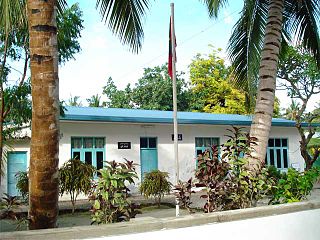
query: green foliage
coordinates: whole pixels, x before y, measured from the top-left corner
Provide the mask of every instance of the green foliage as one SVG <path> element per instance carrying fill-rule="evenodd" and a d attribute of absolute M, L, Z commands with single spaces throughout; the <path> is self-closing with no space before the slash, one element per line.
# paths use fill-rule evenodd
<path fill-rule="evenodd" d="M 195 174 L 195 178 L 199 181 L 194 186 L 201 187 L 205 187 L 206 194 L 201 195 L 201 198 L 205 198 L 207 200 L 203 208 L 205 212 L 211 212 L 217 210 L 224 209 L 225 205 L 229 204 L 228 198 L 229 194 L 228 190 L 233 187 L 232 180 L 229 176 L 230 164 L 226 161 L 221 158 L 221 162 L 218 157 L 218 146 L 213 145 L 210 150 L 206 150 L 204 153 L 199 155 L 197 159 L 198 163 L 198 167 Z"/>
<path fill-rule="evenodd" d="M 319 80 L 320 78 L 320 73 L 317 64 L 316 60 L 311 56 L 309 51 L 306 50 L 301 47 L 289 46 L 285 48 L 285 51 L 281 58 L 280 58 L 278 70 L 278 77 L 285 80 L 282 87 L 286 87 L 288 95 L 292 98 L 305 98 L 309 98 L 309 94 L 316 94 L 319 92 L 320 84 Z"/>
<path fill-rule="evenodd" d="M 165 195 L 163 194 L 169 194 L 170 192 L 171 186 L 172 184 L 168 181 L 169 175 L 167 172 L 162 172 L 159 170 L 154 170 L 150 172 L 145 174 L 144 178 L 139 190 L 144 196 L 144 197 L 148 198 L 151 196 L 155 198 L 155 200 L 159 207 L 160 207 L 161 202 L 161 198 Z"/>
<path fill-rule="evenodd" d="M 292 168 L 288 168 L 288 173 L 280 178 L 276 186 L 270 203 L 275 204 L 283 203 L 298 202 L 306 198 L 310 193 L 312 189 L 315 182 L 319 179 L 320 173 L 320 167 L 314 167 L 309 170 L 302 173 Z"/>
<path fill-rule="evenodd" d="M 230 196 L 232 200 L 228 207 L 231 209 L 244 208 L 251 207 L 256 204 L 256 202 L 266 195 L 271 191 L 274 184 L 273 180 L 269 176 L 268 171 L 263 167 L 258 174 L 248 169 L 248 162 L 247 157 L 251 157 L 251 153 L 255 144 L 256 146 L 256 138 L 250 137 L 249 133 L 244 133 L 241 128 L 233 127 L 233 130 L 227 129 L 232 133 L 226 143 L 222 145 L 224 149 L 223 150 L 224 153 L 222 157 L 223 159 L 227 159 L 231 165 L 231 171 L 232 181 L 234 185 Z"/>
<path fill-rule="evenodd" d="M 226 65 L 224 60 L 218 55 L 221 54 L 221 49 L 214 50 L 206 57 L 199 54 L 195 57 L 190 65 L 190 77 L 192 90 L 194 98 L 192 102 L 192 109 L 203 112 L 216 113 L 245 114 L 249 113 L 248 112 L 245 107 L 245 99 L 244 94 L 236 89 L 231 85 L 230 80 L 232 77 L 230 74 L 230 70 Z"/>
<path fill-rule="evenodd" d="M 27 201 L 29 196 L 29 179 L 28 172 L 26 171 L 21 171 L 16 174 L 17 183 L 16 186 L 19 191 L 20 192 L 23 199 L 23 200 Z"/>
<path fill-rule="evenodd" d="M 92 223 L 102 224 L 111 223 L 124 221 L 128 221 L 135 216 L 139 212 L 136 205 L 132 204 L 127 198 L 129 191 L 127 184 L 134 184 L 134 179 L 138 178 L 133 162 L 125 159 L 125 163 L 115 162 L 117 161 L 106 162 L 105 168 L 99 170 L 100 176 L 96 184 L 95 184 L 91 194 L 89 198 L 92 203 L 92 209 L 91 207 L 92 217 Z"/>
<path fill-rule="evenodd" d="M 59 63 L 65 63 L 71 59 L 75 59 L 73 56 L 81 50 L 78 40 L 81 36 L 80 32 L 84 28 L 82 24 L 83 23 L 82 16 L 82 12 L 79 7 L 78 3 L 71 5 L 71 8 L 66 8 L 63 12 L 59 13 L 58 12 L 57 23 L 58 32 L 57 36 L 59 56 Z"/>
<path fill-rule="evenodd" d="M 286 174 L 287 173 L 283 173 L 278 169 L 274 166 L 272 165 L 268 166 L 267 166 L 266 170 L 267 170 L 269 178 L 272 178 L 275 183 L 277 183 L 281 178 L 285 178 Z"/>
<path fill-rule="evenodd" d="M 192 205 L 191 198 L 192 193 L 194 193 L 196 192 L 192 190 L 193 185 L 192 178 L 190 178 L 187 182 L 183 182 L 179 180 L 178 184 L 174 186 L 174 194 L 178 200 L 179 201 L 179 205 L 185 208 L 190 212 L 188 213 L 194 213 L 194 212 L 191 208 L 191 203 Z"/>
<path fill-rule="evenodd" d="M 240 128 L 233 127 L 233 129 L 228 129 L 231 133 L 226 143 L 221 146 L 223 151 L 221 159 L 219 157 L 219 147 L 214 145 L 198 156 L 198 166 L 195 175 L 197 181 L 194 185 L 197 187 L 204 187 L 206 193 L 200 196 L 207 200 L 203 208 L 205 212 L 243 208 L 254 206 L 258 200 L 270 193 L 274 184 L 273 178 L 269 178 L 269 172 L 263 168 L 259 174 L 255 174 L 247 169 L 248 161 L 245 157 L 250 156 L 252 149 L 252 145 L 256 144 L 255 139 L 251 137 Z M 185 205 L 189 206 L 192 183 L 190 179 L 186 184 L 181 183 L 175 187 L 176 193 L 181 202 L 181 205 Z"/>
<path fill-rule="evenodd" d="M 295 47 L 289 46 L 285 48 L 285 54 L 283 54 L 279 62 L 278 77 L 282 79 L 282 86 L 280 87 L 287 89 L 287 94 L 292 98 L 298 99 L 297 103 L 293 100 L 290 106 L 286 111 L 285 116 L 295 121 L 295 125 L 300 136 L 300 152 L 305 162 L 306 170 L 310 169 L 320 155 L 320 150 L 316 148 L 310 149 L 308 144 L 318 129 L 310 123 L 317 122 L 320 118 L 320 112 L 317 108 L 312 112 L 307 112 L 307 105 L 310 99 L 320 93 L 320 72 L 316 60 L 310 55 L 310 51 L 305 50 L 301 47 Z M 303 126 L 303 122 L 309 123 L 307 126 Z"/>
<path fill-rule="evenodd" d="M 134 87 L 131 87 L 129 83 L 125 89 L 126 90 L 118 90 L 111 78 L 109 78 L 107 84 L 104 88 L 103 92 L 108 98 L 107 106 L 117 108 L 135 108 L 151 110 L 173 110 L 172 95 L 172 81 L 168 74 L 167 65 L 163 65 L 161 66 L 157 66 L 153 68 L 148 68 L 144 69 L 143 77 L 138 80 Z M 183 73 L 177 73 L 177 88 L 178 110 L 181 111 L 190 111 L 191 93 L 186 82 L 182 77 Z"/>
<path fill-rule="evenodd" d="M 0 210 L 2 210 L 1 212 L 0 219 L 9 218 L 9 219 L 18 220 L 17 215 L 14 210 L 15 209 L 20 205 L 20 203 L 17 199 L 17 196 L 11 196 L 5 193 L 2 193 L 6 196 L 4 197 L 2 197 L 2 201 L 0 203 Z"/>
<path fill-rule="evenodd" d="M 102 20 L 106 22 L 108 27 L 120 40 L 122 44 L 128 45 L 133 52 L 137 53 L 141 49 L 143 37 L 144 35 L 142 26 L 146 13 L 150 6 L 150 1 L 148 0 L 136 1 L 138 0 L 114 1 L 102 1 L 98 0 L 96 5 L 102 17 Z"/>
<path fill-rule="evenodd" d="M 131 94 L 132 96 L 132 92 L 130 84 L 128 84 L 126 88 L 123 90 L 118 90 L 111 77 L 108 78 L 106 86 L 103 87 L 103 94 L 106 95 L 109 101 L 107 103 L 106 101 L 106 106 L 112 108 L 133 108 L 132 99 Z"/>
<path fill-rule="evenodd" d="M 32 110 L 31 109 L 31 88 L 30 83 L 31 82 L 27 81 L 18 86 L 14 85 L 9 85 L 4 89 L 3 94 L 3 100 L 5 104 L 4 107 L 5 116 L 5 120 L 8 124 L 4 127 L 3 132 L 3 136 L 5 140 L 14 138 L 15 134 L 17 133 L 30 122 Z"/>
<path fill-rule="evenodd" d="M 92 95 L 91 98 L 87 99 L 86 99 L 88 103 L 88 106 L 91 107 L 105 107 L 106 103 L 105 102 L 101 102 L 101 96 L 98 95 L 100 94 L 95 94 L 97 95 Z"/>
<path fill-rule="evenodd" d="M 74 96 L 74 98 L 71 94 L 70 97 L 66 103 L 67 106 L 73 106 L 80 107 L 82 106 L 82 102 L 80 100 L 80 96 Z"/>
<path fill-rule="evenodd" d="M 91 185 L 93 177 L 95 170 L 91 165 L 85 163 L 80 160 L 76 159 L 70 159 L 69 161 L 65 162 L 59 170 L 60 184 L 60 194 L 62 195 L 66 193 L 70 194 L 72 206 L 72 213 L 74 213 L 77 196 L 81 193 L 88 194 L 91 189 Z"/>

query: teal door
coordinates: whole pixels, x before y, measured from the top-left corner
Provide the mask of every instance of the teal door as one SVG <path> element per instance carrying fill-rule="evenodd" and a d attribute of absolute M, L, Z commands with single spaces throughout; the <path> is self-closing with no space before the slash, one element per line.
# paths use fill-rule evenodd
<path fill-rule="evenodd" d="M 140 140 L 140 154 L 141 174 L 141 181 L 143 178 L 144 174 L 158 169 L 158 162 L 157 143 L 157 138 L 153 137 L 141 137 Z"/>
<path fill-rule="evenodd" d="M 7 170 L 8 182 L 7 191 L 9 195 L 14 196 L 20 196 L 20 194 L 17 189 L 16 186 L 17 183 L 16 174 L 21 171 L 26 171 L 27 167 L 27 152 L 9 152 L 7 161 L 8 160 L 7 164 L 8 168 Z"/>

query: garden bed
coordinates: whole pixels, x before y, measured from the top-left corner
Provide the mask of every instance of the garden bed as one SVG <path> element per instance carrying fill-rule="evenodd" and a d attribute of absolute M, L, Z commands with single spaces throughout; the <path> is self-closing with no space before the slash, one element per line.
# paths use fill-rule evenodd
<path fill-rule="evenodd" d="M 91 226 L 91 214 L 88 209 L 80 208 L 73 214 L 71 214 L 71 209 L 64 209 L 59 215 L 57 223 L 59 228 L 67 227 L 84 226 Z M 146 204 L 141 207 L 142 214 L 136 215 L 136 218 L 149 217 L 156 218 L 175 217 L 175 206 L 169 203 L 164 203 L 159 207 L 152 204 Z M 2 219 L 0 222 L 0 232 L 8 232 L 20 230 L 27 230 L 27 226 L 26 223 L 22 224 L 18 230 L 17 228 L 17 221 L 12 220 L 8 219 Z M 180 215 L 187 215 L 188 211 L 181 208 Z"/>

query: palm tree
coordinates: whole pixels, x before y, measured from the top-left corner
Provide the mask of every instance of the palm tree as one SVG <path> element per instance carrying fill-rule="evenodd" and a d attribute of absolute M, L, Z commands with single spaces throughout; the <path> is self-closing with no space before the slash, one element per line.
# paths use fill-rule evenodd
<path fill-rule="evenodd" d="M 51 228 L 56 227 L 56 223 L 58 211 L 58 162 L 59 140 L 59 101 L 57 33 L 55 14 L 56 8 L 56 4 L 61 7 L 65 6 L 65 0 L 53 0 L 49 1 L 37 0 L 28 0 L 27 4 L 30 44 L 30 54 L 31 58 L 30 65 L 31 71 L 32 97 L 33 101 L 32 110 L 32 131 L 31 148 L 30 171 L 30 205 L 29 214 L 30 222 L 29 229 Z M 142 45 L 143 36 L 142 19 L 144 17 L 149 5 L 149 0 L 97 0 L 96 7 L 100 9 L 100 13 L 103 21 L 107 23 L 110 30 L 119 37 L 122 43 L 128 45 L 133 52 L 138 52 Z"/>
<path fill-rule="evenodd" d="M 90 107 L 105 107 L 106 105 L 106 103 L 104 102 L 101 103 L 100 100 L 101 102 L 101 96 L 98 95 L 100 94 L 96 94 L 96 95 L 91 96 L 91 98 L 87 99 L 88 105 Z"/>
<path fill-rule="evenodd" d="M 80 101 L 78 100 L 80 100 L 80 96 L 74 96 L 74 98 L 71 94 L 70 97 L 68 100 L 67 105 L 70 106 L 75 106 L 80 107 L 82 106 L 82 102 Z"/>
<path fill-rule="evenodd" d="M 250 159 L 250 167 L 254 170 L 259 170 L 265 159 L 266 151 L 271 125 L 275 95 L 276 83 L 276 76 L 279 57 L 281 46 L 284 46 L 293 39 L 298 42 L 301 42 L 303 46 L 311 52 L 317 61 L 318 67 L 320 67 L 320 45 L 318 25 L 320 14 L 320 7 L 319 0 L 246 0 L 240 18 L 236 24 L 228 45 L 229 56 L 232 62 L 237 84 L 248 92 L 248 96 L 252 98 L 254 92 L 257 88 L 257 93 L 254 114 L 250 131 L 250 135 L 257 138 L 257 144 L 254 148 L 253 156 Z M 207 5 L 210 17 L 217 17 L 218 11 L 227 4 L 227 0 L 202 0 Z"/>
<path fill-rule="evenodd" d="M 296 101 L 292 100 L 291 103 L 287 109 L 285 109 L 284 117 L 287 119 L 292 120 L 296 120 L 297 115 L 301 107 L 301 105 Z"/>

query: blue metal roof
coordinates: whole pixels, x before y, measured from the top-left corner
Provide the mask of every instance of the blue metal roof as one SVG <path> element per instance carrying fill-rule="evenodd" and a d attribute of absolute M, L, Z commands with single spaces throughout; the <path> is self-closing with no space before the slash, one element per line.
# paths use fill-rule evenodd
<path fill-rule="evenodd" d="M 151 110 L 131 109 L 108 108 L 88 107 L 75 107 L 67 106 L 65 112 L 65 116 L 60 118 L 61 120 L 78 121 L 86 121 L 109 122 L 145 123 L 173 123 L 173 111 L 167 111 Z M 188 112 L 178 112 L 178 124 L 199 124 L 222 125 L 251 125 L 252 118 L 251 116 L 231 114 L 214 114 L 210 113 Z M 277 126 L 294 127 L 296 122 L 289 120 L 276 118 L 272 118 L 272 126 Z"/>

